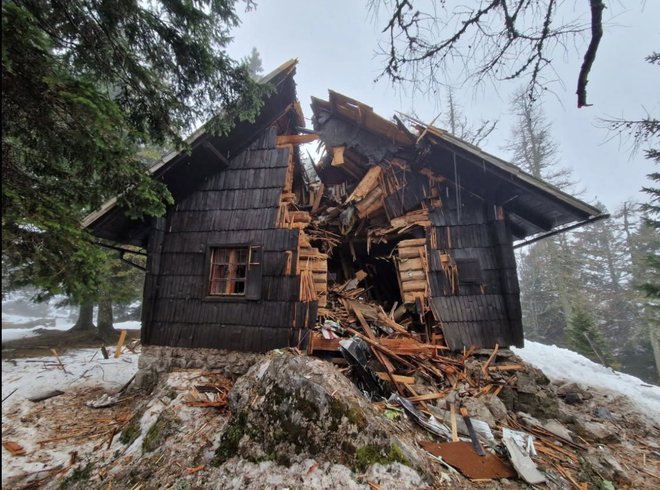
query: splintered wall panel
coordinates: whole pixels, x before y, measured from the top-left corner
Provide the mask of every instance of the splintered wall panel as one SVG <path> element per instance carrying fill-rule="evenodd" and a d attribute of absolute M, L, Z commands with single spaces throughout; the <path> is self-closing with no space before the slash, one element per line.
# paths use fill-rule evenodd
<path fill-rule="evenodd" d="M 430 232 L 428 256 L 431 296 L 430 305 L 434 316 L 441 326 L 445 340 L 450 348 L 459 350 L 466 346 L 493 348 L 497 342 L 500 346 L 522 345 L 522 327 L 518 283 L 512 245 L 512 236 L 505 222 L 494 207 L 467 195 L 459 195 L 458 201 L 451 185 L 445 194 L 445 205 L 429 213 L 429 218 L 434 225 Z"/>
<path fill-rule="evenodd" d="M 277 134 L 275 128 L 267 128 L 250 147 L 234 157 L 227 168 L 206 179 L 199 189 L 169 208 L 167 216 L 151 234 L 143 320 L 143 340 L 145 344 L 261 351 L 288 346 L 292 338 L 299 303 L 300 278 L 286 271 L 298 249 L 299 229 L 281 229 L 277 225 L 281 196 L 291 172 L 290 149 L 275 148 Z M 241 251 L 241 260 L 218 260 L 219 251 Z"/>

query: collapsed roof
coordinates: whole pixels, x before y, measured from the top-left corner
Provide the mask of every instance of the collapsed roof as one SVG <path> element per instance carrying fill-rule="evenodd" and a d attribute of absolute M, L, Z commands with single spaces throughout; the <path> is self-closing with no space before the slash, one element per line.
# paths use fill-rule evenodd
<path fill-rule="evenodd" d="M 312 106 L 316 127 L 321 127 L 332 117 L 350 122 L 351 126 L 360 128 L 362 133 L 345 134 L 342 128 L 327 128 L 322 135 L 326 146 L 337 146 L 352 142 L 361 155 L 354 159 L 349 152 L 344 157 L 349 163 L 341 168 L 331 165 L 331 158 L 326 158 L 317 169 L 322 181 L 335 184 L 355 177 L 348 168 L 354 167 L 364 169 L 374 164 L 387 153 L 391 155 L 409 155 L 408 161 L 412 161 L 417 168 L 429 168 L 461 189 L 487 202 L 504 208 L 514 237 L 520 239 L 549 232 L 567 225 L 588 221 L 603 216 L 600 210 L 523 171 L 518 167 L 490 154 L 471 144 L 439 128 L 425 124 L 409 116 L 403 116 L 412 126 L 414 133 L 396 115 L 393 121 L 389 121 L 378 115 L 367 105 L 330 90 L 328 101 L 312 98 Z M 384 147 L 376 140 L 370 142 L 369 134 L 389 141 L 389 147 Z"/>

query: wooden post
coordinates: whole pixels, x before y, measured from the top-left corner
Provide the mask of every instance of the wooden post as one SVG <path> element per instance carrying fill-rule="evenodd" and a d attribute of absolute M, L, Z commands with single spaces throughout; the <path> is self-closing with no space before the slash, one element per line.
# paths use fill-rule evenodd
<path fill-rule="evenodd" d="M 127 332 L 126 330 L 122 330 L 118 341 L 117 347 L 115 351 L 114 358 L 119 358 L 121 354 L 122 349 L 125 338 L 126 338 Z"/>

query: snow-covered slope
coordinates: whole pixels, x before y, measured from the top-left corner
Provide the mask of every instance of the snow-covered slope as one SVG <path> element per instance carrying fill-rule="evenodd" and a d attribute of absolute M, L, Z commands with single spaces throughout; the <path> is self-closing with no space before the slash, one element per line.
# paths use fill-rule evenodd
<path fill-rule="evenodd" d="M 637 406 L 656 420 L 660 420 L 660 387 L 648 384 L 636 377 L 622 373 L 593 362 L 585 357 L 570 350 L 554 346 L 550 346 L 526 340 L 524 349 L 511 348 L 514 352 L 527 362 L 542 370 L 551 380 L 567 380 L 613 391 L 625 395 Z"/>

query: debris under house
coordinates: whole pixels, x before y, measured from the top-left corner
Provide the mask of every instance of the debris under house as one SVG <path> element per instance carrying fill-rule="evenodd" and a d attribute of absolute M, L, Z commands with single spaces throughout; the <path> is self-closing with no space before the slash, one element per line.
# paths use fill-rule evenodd
<path fill-rule="evenodd" d="M 290 346 L 314 352 L 338 350 L 337 330 L 352 325 L 362 329 L 369 340 L 390 347 L 433 351 L 523 345 L 523 332 L 513 243 L 541 237 L 603 217 L 599 210 L 437 128 L 403 115 L 389 122 L 362 103 L 331 91 L 327 101 L 312 98 L 313 129 L 306 129 L 293 78 L 296 62 L 291 60 L 263 80 L 275 87 L 254 124 L 238 123 L 227 136 L 214 136 L 201 130 L 188 139 L 191 151 L 170 154 L 151 169 L 152 176 L 166 184 L 176 200 L 163 218 L 130 220 L 114 199 L 83 222 L 98 238 L 118 244 L 145 248 L 148 258 L 142 317 L 142 344 L 219 348 L 259 352 Z M 315 142 L 324 154 L 316 165 L 304 165 L 299 145 Z"/>

